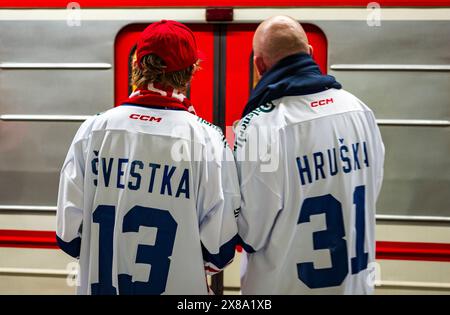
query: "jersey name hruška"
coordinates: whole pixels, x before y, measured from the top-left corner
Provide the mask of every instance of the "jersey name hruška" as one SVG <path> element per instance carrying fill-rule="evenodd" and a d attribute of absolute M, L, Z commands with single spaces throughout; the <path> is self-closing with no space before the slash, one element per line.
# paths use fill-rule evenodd
<path fill-rule="evenodd" d="M 206 275 L 218 272 L 232 261 L 237 235 L 237 227 L 234 212 L 241 204 L 235 164 L 231 150 L 223 141 L 222 133 L 186 111 L 159 109 L 130 105 L 122 105 L 89 119 L 82 124 L 73 141 L 61 172 L 57 219 L 57 234 L 60 247 L 68 253 L 80 258 L 79 294 L 208 294 Z"/>
<path fill-rule="evenodd" d="M 344 90 L 330 89 L 316 94 L 284 97 L 260 107 L 243 118 L 237 127 L 235 153 L 241 185 L 242 202 L 237 224 L 244 248 L 248 254 L 243 261 L 242 293 L 247 294 L 363 294 L 372 292 L 374 284 L 373 273 L 375 257 L 375 205 L 381 186 L 383 174 L 384 148 L 378 127 L 372 111 L 354 96 Z"/>

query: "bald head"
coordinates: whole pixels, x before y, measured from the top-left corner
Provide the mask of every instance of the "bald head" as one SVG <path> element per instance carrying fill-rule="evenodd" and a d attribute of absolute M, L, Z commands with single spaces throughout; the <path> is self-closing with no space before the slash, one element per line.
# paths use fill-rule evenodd
<path fill-rule="evenodd" d="M 266 20 L 259 25 L 254 35 L 253 42 L 253 49 L 255 58 L 261 58 L 267 68 L 266 70 L 271 67 L 280 60 L 290 55 L 302 52 L 310 53 L 310 48 L 306 34 L 301 25 L 295 20 L 287 16 L 275 16 Z M 261 73 L 260 69 L 257 70 Z"/>

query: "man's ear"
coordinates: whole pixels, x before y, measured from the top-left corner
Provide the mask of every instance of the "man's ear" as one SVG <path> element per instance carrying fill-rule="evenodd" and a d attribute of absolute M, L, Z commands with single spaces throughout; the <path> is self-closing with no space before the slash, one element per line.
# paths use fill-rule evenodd
<path fill-rule="evenodd" d="M 313 47 L 311 45 L 307 45 L 309 46 L 309 53 L 312 58 L 313 55 L 313 51 L 314 53 Z"/>
<path fill-rule="evenodd" d="M 255 66 L 257 71 L 259 75 L 260 76 L 261 76 L 267 71 L 267 67 L 262 57 L 260 56 L 254 56 L 253 59 L 254 66 Z"/>

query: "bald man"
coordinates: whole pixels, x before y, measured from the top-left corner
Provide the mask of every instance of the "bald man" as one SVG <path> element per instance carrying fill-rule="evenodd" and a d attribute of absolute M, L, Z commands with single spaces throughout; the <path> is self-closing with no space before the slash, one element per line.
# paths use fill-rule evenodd
<path fill-rule="evenodd" d="M 255 66 L 260 76 L 260 80 L 252 93 L 236 130 L 235 152 L 242 198 L 238 226 L 241 244 L 247 253 L 243 266 L 241 284 L 242 294 L 369 294 L 373 292 L 373 275 L 375 256 L 375 208 L 383 177 L 384 146 L 372 111 L 356 97 L 344 90 L 334 77 L 322 74 L 311 56 L 313 50 L 301 25 L 290 17 L 278 16 L 264 21 L 256 30 L 253 42 Z"/>
<path fill-rule="evenodd" d="M 306 53 L 312 55 L 312 46 L 308 44 L 308 39 L 301 25 L 290 17 L 280 16 L 276 16 L 261 23 L 255 33 L 253 41 L 254 59 L 258 72 L 258 73 L 263 74 L 280 60 L 288 56 L 298 53 Z"/>

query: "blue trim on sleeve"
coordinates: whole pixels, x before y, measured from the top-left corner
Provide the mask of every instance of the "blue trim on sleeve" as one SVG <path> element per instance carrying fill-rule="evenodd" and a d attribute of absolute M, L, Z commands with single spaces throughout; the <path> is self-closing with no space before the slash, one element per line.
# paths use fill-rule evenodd
<path fill-rule="evenodd" d="M 62 250 L 69 255 L 77 259 L 80 255 L 81 239 L 82 238 L 78 237 L 69 242 L 66 242 L 57 236 L 56 235 L 56 239 L 57 243 L 61 250 Z"/>
<path fill-rule="evenodd" d="M 217 268 L 222 269 L 234 258 L 235 254 L 235 248 L 237 244 L 238 240 L 238 235 L 236 235 L 230 240 L 221 246 L 218 254 L 212 254 L 207 250 L 203 244 L 201 244 L 202 248 L 202 252 L 204 261 L 210 263 L 214 264 Z"/>
<path fill-rule="evenodd" d="M 246 244 L 240 236 L 238 236 L 237 246 L 238 245 L 239 245 L 248 253 L 253 253 L 257 251 L 250 245 Z"/>

